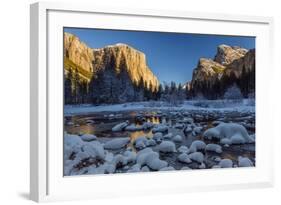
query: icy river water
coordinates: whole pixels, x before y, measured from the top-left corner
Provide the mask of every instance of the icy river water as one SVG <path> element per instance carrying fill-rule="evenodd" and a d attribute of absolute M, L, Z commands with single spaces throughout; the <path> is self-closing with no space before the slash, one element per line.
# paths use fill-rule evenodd
<path fill-rule="evenodd" d="M 216 126 L 216 123 L 221 121 L 226 122 L 233 122 L 241 124 L 245 126 L 249 134 L 255 134 L 255 114 L 246 112 L 242 113 L 233 111 L 231 112 L 213 112 L 210 114 L 202 111 L 176 112 L 154 110 L 156 111 L 146 111 L 141 111 L 102 112 L 85 115 L 78 115 L 68 116 L 64 118 L 65 123 L 64 127 L 66 132 L 70 134 L 82 135 L 85 134 L 92 134 L 96 136 L 100 142 L 106 142 L 114 138 L 126 137 L 130 137 L 131 141 L 127 146 L 131 147 L 133 151 L 137 152 L 133 145 L 136 138 L 144 136 L 149 137 L 153 136 L 151 129 L 146 131 L 142 130 L 132 131 L 128 131 L 112 132 L 112 127 L 120 123 L 127 121 L 131 124 L 135 124 L 136 127 L 140 126 L 145 122 L 151 122 L 154 124 L 164 123 L 168 125 L 169 129 L 167 133 L 171 133 L 174 135 L 180 135 L 184 138 L 181 143 L 176 143 L 177 148 L 183 145 L 189 147 L 194 140 L 201 140 L 206 143 L 219 143 L 217 142 L 204 139 L 202 133 L 207 129 Z M 213 160 L 217 157 L 230 159 L 234 161 L 237 161 L 238 156 L 242 156 L 247 157 L 255 163 L 255 143 L 250 144 L 238 145 L 232 145 L 228 147 L 223 147 L 223 152 L 220 154 L 213 152 L 206 152 L 205 155 L 207 168 L 210 168 L 217 163 Z M 186 117 L 193 117 L 195 125 L 203 127 L 201 134 L 193 135 L 190 133 L 185 133 L 183 128 L 176 127 L 177 123 L 184 119 Z M 183 167 L 183 164 L 175 160 L 177 155 L 172 153 L 168 154 L 161 154 L 160 157 L 165 160 L 176 169 Z M 189 166 L 194 169 L 198 168 L 198 164 L 194 163 Z"/>

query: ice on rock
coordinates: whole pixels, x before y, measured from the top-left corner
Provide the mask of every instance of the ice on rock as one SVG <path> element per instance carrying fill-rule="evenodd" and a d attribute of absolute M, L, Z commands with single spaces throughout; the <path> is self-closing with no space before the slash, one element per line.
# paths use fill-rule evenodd
<path fill-rule="evenodd" d="M 81 139 L 86 142 L 88 142 L 92 141 L 97 140 L 97 137 L 95 135 L 89 134 L 85 134 L 81 136 Z"/>
<path fill-rule="evenodd" d="M 192 153 L 188 155 L 191 160 L 194 161 L 198 162 L 199 163 L 203 163 L 204 159 L 204 157 L 203 153 L 199 152 L 196 152 Z"/>
<path fill-rule="evenodd" d="M 112 129 L 112 131 L 115 132 L 121 131 L 127 127 L 128 125 L 128 121 L 115 125 Z"/>
<path fill-rule="evenodd" d="M 246 129 L 242 125 L 235 123 L 220 123 L 219 125 L 213 128 L 211 128 L 205 131 L 203 135 L 204 135 L 205 138 L 210 139 L 216 138 L 217 139 L 222 139 L 226 138 L 230 140 L 231 142 L 231 144 L 251 143 L 255 141 L 248 133 Z"/>
<path fill-rule="evenodd" d="M 153 133 L 159 132 L 163 132 L 161 133 L 168 131 L 168 126 L 164 124 L 159 124 L 155 126 L 152 130 Z"/>
<path fill-rule="evenodd" d="M 160 132 L 158 132 L 154 134 L 152 138 L 154 140 L 158 143 L 160 143 L 161 142 L 163 138 L 163 134 Z"/>
<path fill-rule="evenodd" d="M 228 159 L 223 159 L 219 162 L 218 166 L 221 168 L 232 168 L 233 167 L 233 163 L 232 160 Z"/>
<path fill-rule="evenodd" d="M 200 150 L 205 150 L 206 145 L 205 142 L 204 142 L 200 140 L 196 140 L 194 141 L 193 141 L 189 149 L 190 152 L 196 152 Z"/>
<path fill-rule="evenodd" d="M 189 151 L 188 147 L 187 147 L 183 145 L 178 148 L 178 152 L 183 153 L 189 153 Z"/>
<path fill-rule="evenodd" d="M 161 152 L 168 153 L 172 152 L 176 152 L 176 147 L 174 143 L 170 141 L 162 141 L 160 145 L 159 146 L 159 151 Z"/>
<path fill-rule="evenodd" d="M 179 155 L 177 159 L 178 159 L 178 161 L 185 163 L 191 163 L 192 162 L 190 158 L 186 153 L 183 153 Z"/>
<path fill-rule="evenodd" d="M 218 153 L 222 153 L 222 147 L 220 145 L 216 144 L 207 144 L 205 150 L 208 151 L 212 151 Z"/>
<path fill-rule="evenodd" d="M 248 158 L 247 157 L 243 157 L 239 156 L 238 159 L 238 166 L 241 167 L 250 167 L 254 166 L 253 162 Z"/>
<path fill-rule="evenodd" d="M 175 136 L 175 138 L 174 136 L 172 140 L 175 142 L 179 142 L 177 143 L 182 142 L 182 136 L 178 135 Z"/>
<path fill-rule="evenodd" d="M 105 143 L 104 148 L 106 149 L 113 150 L 120 149 L 124 147 L 130 142 L 130 138 L 128 137 L 124 138 L 119 138 L 113 139 Z"/>

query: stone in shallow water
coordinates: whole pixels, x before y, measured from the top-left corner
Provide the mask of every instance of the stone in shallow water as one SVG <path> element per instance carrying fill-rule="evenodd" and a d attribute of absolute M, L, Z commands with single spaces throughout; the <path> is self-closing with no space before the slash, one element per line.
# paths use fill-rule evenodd
<path fill-rule="evenodd" d="M 109 141 L 105 143 L 104 148 L 107 149 L 113 150 L 120 149 L 124 147 L 130 142 L 130 138 L 128 137 L 124 138 L 117 138 Z"/>

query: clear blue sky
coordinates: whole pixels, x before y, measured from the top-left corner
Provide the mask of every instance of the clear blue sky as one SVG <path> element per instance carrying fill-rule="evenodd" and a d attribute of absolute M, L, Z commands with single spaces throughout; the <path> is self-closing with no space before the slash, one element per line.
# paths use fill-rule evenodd
<path fill-rule="evenodd" d="M 255 37 L 228 36 L 193 34 L 189 34 L 158 32 L 129 31 L 96 29 L 74 28 L 65 28 L 64 31 L 74 34 L 82 41 L 92 48 L 101 48 L 108 45 L 112 45 L 118 43 L 125 43 L 145 53 L 147 62 L 148 65 L 161 82 L 167 82 L 174 81 L 177 83 L 184 83 L 191 80 L 192 76 L 192 72 L 201 57 L 214 58 L 216 51 L 218 45 L 223 44 L 234 46 L 238 46 L 249 49 L 255 48 Z"/>

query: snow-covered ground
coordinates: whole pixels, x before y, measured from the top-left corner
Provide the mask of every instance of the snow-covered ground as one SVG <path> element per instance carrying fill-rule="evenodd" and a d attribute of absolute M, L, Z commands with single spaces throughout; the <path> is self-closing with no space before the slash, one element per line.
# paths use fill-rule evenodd
<path fill-rule="evenodd" d="M 184 110 L 194 110 L 227 111 L 250 112 L 255 112 L 255 105 L 254 100 L 250 99 L 244 99 L 239 101 L 223 100 L 206 100 L 188 101 L 184 101 L 183 105 L 177 106 L 173 106 L 168 104 L 164 102 L 153 102 L 155 101 L 147 102 L 135 102 L 119 104 L 109 105 L 99 105 L 97 106 L 88 104 L 78 105 L 64 105 L 64 116 L 80 115 L 93 113 L 100 112 L 104 112 L 109 111 L 107 112 L 127 111 L 150 110 L 173 110 L 177 111 Z"/>

